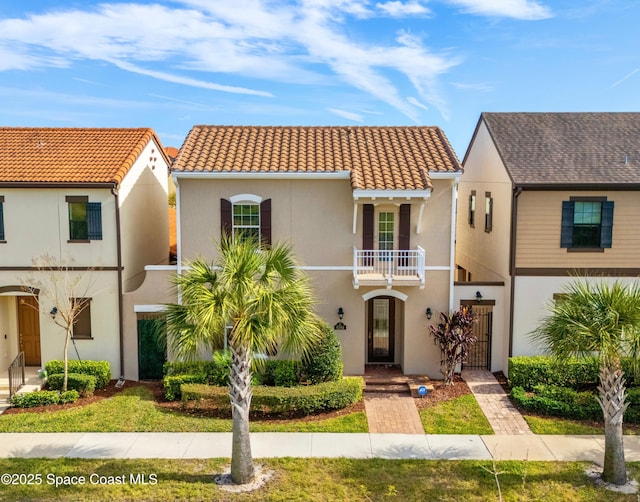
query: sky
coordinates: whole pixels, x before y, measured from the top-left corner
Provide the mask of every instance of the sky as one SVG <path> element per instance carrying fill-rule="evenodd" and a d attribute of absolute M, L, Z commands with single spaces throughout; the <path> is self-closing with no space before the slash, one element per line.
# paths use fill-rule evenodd
<path fill-rule="evenodd" d="M 164 145 L 179 147 L 193 125 L 343 125 L 360 126 L 433 125 L 441 127 L 462 160 L 482 111 L 640 111 L 640 44 L 638 40 L 639 1 L 635 0 L 185 0 L 166 1 L 21 0 L 0 2 L 0 125 L 38 127 L 152 127 Z"/>

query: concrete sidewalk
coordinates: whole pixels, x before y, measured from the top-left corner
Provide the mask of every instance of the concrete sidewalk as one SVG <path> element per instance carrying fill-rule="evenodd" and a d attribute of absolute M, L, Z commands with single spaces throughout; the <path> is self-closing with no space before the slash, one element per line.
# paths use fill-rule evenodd
<path fill-rule="evenodd" d="M 524 435 L 440 435 L 345 433 L 251 433 L 252 454 L 256 458 L 288 457 L 309 458 L 321 458 L 342 457 L 353 458 L 481 460 L 514 460 L 569 461 L 584 460 L 602 464 L 604 452 L 604 436 Z M 160 458 L 180 459 L 231 457 L 231 433 L 1 433 L 0 438 L 0 458 L 104 458 L 115 459 Z M 626 461 L 640 461 L 640 436 L 625 436 Z"/>

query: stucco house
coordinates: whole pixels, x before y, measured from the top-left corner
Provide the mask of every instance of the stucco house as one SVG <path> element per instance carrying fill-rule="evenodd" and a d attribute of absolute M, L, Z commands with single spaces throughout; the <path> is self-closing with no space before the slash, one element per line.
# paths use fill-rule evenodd
<path fill-rule="evenodd" d="M 471 281 L 481 292 L 483 280 L 489 284 L 504 283 L 503 319 L 493 340 L 500 356 L 494 360 L 493 370 L 505 370 L 508 356 L 537 354 L 541 351 L 527 336 L 547 313 L 547 307 L 576 274 L 590 276 L 598 280 L 635 281 L 640 273 L 640 230 L 634 222 L 640 210 L 640 113 L 482 113 L 463 161 L 464 172 L 459 185 L 456 261 L 459 281 Z"/>
<path fill-rule="evenodd" d="M 123 376 L 123 317 L 122 294 L 136 289 L 144 281 L 144 265 L 168 263 L 169 253 L 167 203 L 167 182 L 168 160 L 156 135 L 151 129 L 75 128 L 0 128 L 0 372 L 4 372 L 18 354 L 24 352 L 27 366 L 41 367 L 49 360 L 63 358 L 64 331 L 51 321 L 57 307 L 45 298 L 34 299 L 26 290 L 25 277 L 39 273 L 32 260 L 45 254 L 52 256 L 58 264 L 69 267 L 68 274 L 84 274 L 89 287 L 86 297 L 76 300 L 88 303 L 74 327 L 74 341 L 81 359 L 109 360 L 114 378 Z"/>
<path fill-rule="evenodd" d="M 406 374 L 438 375 L 440 354 L 428 335 L 428 323 L 437 321 L 439 312 L 453 308 L 454 250 L 456 186 L 462 169 L 442 130 L 437 127 L 267 127 L 205 125 L 192 127 L 171 169 L 177 189 L 177 271 L 199 255 L 212 261 L 216 258 L 214 242 L 226 231 L 238 238 L 247 234 L 257 236 L 264 242 L 288 242 L 310 278 L 318 298 L 317 313 L 335 328 L 343 348 L 345 374 L 363 374 L 366 364 L 379 363 L 399 365 Z M 170 271 L 156 267 L 148 269 L 149 287 L 145 284 L 130 301 L 131 309 L 140 315 L 160 309 L 156 299 L 160 282 Z M 129 347 L 135 352 L 135 340 L 129 340 Z M 136 377 L 136 368 L 131 367 L 129 375 Z"/>

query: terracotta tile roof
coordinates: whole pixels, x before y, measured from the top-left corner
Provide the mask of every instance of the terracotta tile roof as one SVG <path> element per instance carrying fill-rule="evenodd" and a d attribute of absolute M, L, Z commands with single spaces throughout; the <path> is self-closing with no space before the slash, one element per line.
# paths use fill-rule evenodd
<path fill-rule="evenodd" d="M 5 127 L 0 129 L 0 182 L 31 183 L 120 183 L 150 140 L 155 139 L 161 150 L 161 144 L 151 128 L 13 128 Z"/>
<path fill-rule="evenodd" d="M 461 166 L 446 137 L 439 127 L 312 127 L 210 126 L 200 125 L 194 127 L 188 135 L 173 166 L 173 170 L 179 172 L 240 172 L 253 173 L 330 172 L 349 171 L 353 190 L 422 190 L 432 187 L 428 172 L 455 172 L 461 170 Z"/>
<path fill-rule="evenodd" d="M 483 113 L 480 120 L 484 121 L 512 179 L 517 184 L 619 184 L 640 183 L 640 113 Z"/>

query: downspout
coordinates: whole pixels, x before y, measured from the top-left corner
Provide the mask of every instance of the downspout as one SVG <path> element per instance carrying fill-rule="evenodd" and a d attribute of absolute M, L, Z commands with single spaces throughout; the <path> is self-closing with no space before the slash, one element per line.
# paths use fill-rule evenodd
<path fill-rule="evenodd" d="M 457 197 L 457 189 L 459 177 L 456 177 L 452 184 L 451 220 L 450 252 L 450 262 L 449 293 L 449 312 L 452 312 L 454 308 L 454 292 L 455 270 L 455 256 L 456 234 Z"/>
<path fill-rule="evenodd" d="M 522 187 L 516 186 L 513 191 L 512 199 L 511 214 L 510 245 L 510 258 L 509 263 L 510 285 L 510 292 L 509 327 L 509 337 L 508 358 L 512 357 L 513 347 L 513 335 L 514 313 L 515 283 L 516 245 L 517 223 L 517 208 L 518 199 L 522 191 Z"/>
<path fill-rule="evenodd" d="M 122 263 L 121 240 L 120 213 L 119 200 L 117 184 L 114 184 L 110 192 L 114 195 L 115 205 L 116 231 L 117 259 L 118 295 L 118 307 L 119 335 L 120 369 L 120 381 L 124 382 L 124 330 L 123 307 L 123 294 Z"/>
<path fill-rule="evenodd" d="M 180 186 L 178 177 L 173 173 L 173 179 L 176 190 L 176 244 L 177 248 L 176 257 L 176 271 L 178 276 L 182 276 L 182 255 L 181 232 L 181 205 Z M 178 288 L 178 303 L 181 304 L 182 300 L 181 290 Z"/>

